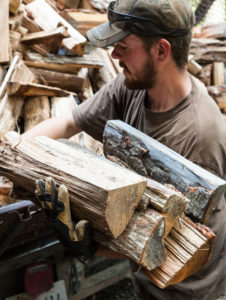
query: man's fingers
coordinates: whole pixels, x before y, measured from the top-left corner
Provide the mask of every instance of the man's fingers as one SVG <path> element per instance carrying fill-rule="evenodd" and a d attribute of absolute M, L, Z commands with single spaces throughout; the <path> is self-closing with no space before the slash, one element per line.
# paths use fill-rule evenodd
<path fill-rule="evenodd" d="M 35 185 L 36 186 L 35 193 L 36 198 L 38 199 L 40 204 L 43 209 L 47 208 L 46 207 L 44 200 L 45 194 L 45 184 L 43 180 L 39 179 L 40 180 L 36 180 Z"/>
<path fill-rule="evenodd" d="M 77 223 L 75 228 L 76 234 L 78 241 L 82 241 L 83 240 L 87 237 L 90 237 L 90 231 L 91 229 L 90 222 L 86 220 L 82 220 Z"/>

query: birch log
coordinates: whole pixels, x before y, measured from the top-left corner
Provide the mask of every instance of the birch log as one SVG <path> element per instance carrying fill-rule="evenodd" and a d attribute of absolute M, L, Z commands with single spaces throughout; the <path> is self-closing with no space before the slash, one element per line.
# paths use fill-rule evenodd
<path fill-rule="evenodd" d="M 161 183 L 165 183 L 172 184 L 190 200 L 188 209 L 186 213 L 192 218 L 202 223 L 207 224 L 211 216 L 214 207 L 216 207 L 221 196 L 225 193 L 226 187 L 226 182 L 220 178 L 202 168 L 183 157 L 171 149 L 152 138 L 121 121 L 116 120 L 114 121 L 108 121 L 104 133 L 104 148 L 105 154 L 117 156 L 126 163 L 139 174 L 153 179 Z"/>
<path fill-rule="evenodd" d="M 90 220 L 94 227 L 108 235 L 115 238 L 120 235 L 127 225 L 133 214 L 135 209 L 143 194 L 146 184 L 146 180 L 141 176 L 112 164 L 108 160 L 86 153 L 80 149 L 74 149 L 57 141 L 44 137 L 38 137 L 28 140 L 20 141 L 20 137 L 14 131 L 6 135 L 11 143 L 7 145 L 4 140 L 1 145 L 0 168 L 0 174 L 7 177 L 17 184 L 34 193 L 34 184 L 36 179 L 43 178 L 47 176 L 53 177 L 57 184 L 65 184 L 68 188 L 70 196 L 72 214 L 81 219 L 85 219 Z"/>

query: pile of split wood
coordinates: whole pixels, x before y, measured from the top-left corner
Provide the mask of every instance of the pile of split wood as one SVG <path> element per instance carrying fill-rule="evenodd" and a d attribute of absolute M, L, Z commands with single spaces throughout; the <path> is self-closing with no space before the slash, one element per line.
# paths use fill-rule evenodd
<path fill-rule="evenodd" d="M 0 54 L 0 128 L 1 138 L 0 174 L 2 178 L 0 193 L 2 205 L 13 202 L 16 198 L 11 197 L 13 183 L 34 194 L 34 183 L 36 179 L 52 176 L 58 185 L 64 183 L 69 189 L 72 214 L 78 218 L 87 219 L 92 223 L 96 240 L 104 245 L 129 257 L 161 288 L 180 281 L 201 268 L 209 259 L 215 237 L 207 225 L 214 207 L 225 190 L 226 185 L 224 181 L 190 162 L 144 134 L 119 121 L 109 121 L 105 129 L 103 145 L 106 158 L 97 155 L 78 146 L 74 141 L 78 141 L 78 136 L 69 141 L 55 141 L 45 137 L 37 137 L 31 140 L 21 141 L 20 136 L 14 131 L 24 132 L 43 120 L 52 117 L 63 115 L 91 96 L 120 72 L 117 62 L 111 59 L 111 48 L 105 49 L 93 48 L 86 40 L 86 30 L 106 21 L 106 13 L 107 1 L 26 0 L 12 1 L 8 4 L 6 0 L 0 9 L 2 50 Z M 206 84 L 211 92 L 210 86 L 214 85 L 218 92 L 218 96 L 214 98 L 222 109 L 221 103 L 224 96 L 224 82 L 215 81 L 219 76 L 219 65 L 224 64 L 224 43 L 223 36 L 213 40 L 208 37 L 208 41 L 200 37 L 193 39 L 189 71 Z M 96 147 L 96 153 L 100 145 L 92 140 Z"/>

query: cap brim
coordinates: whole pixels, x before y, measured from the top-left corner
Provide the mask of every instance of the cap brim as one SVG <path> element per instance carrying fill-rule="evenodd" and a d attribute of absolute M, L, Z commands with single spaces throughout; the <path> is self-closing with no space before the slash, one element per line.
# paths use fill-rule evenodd
<path fill-rule="evenodd" d="M 111 45 L 121 40 L 130 34 L 130 32 L 121 30 L 121 29 L 113 25 L 112 25 L 108 22 L 107 22 L 98 26 L 91 29 L 92 30 L 87 31 L 87 36 L 90 41 L 95 45 L 98 47 L 106 47 Z"/>

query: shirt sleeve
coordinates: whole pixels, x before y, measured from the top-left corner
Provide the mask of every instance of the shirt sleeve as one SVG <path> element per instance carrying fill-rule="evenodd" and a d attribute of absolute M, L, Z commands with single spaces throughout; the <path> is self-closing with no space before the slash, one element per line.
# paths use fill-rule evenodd
<path fill-rule="evenodd" d="M 119 74 L 111 83 L 107 84 L 102 88 L 93 96 L 79 105 L 72 111 L 74 120 L 77 125 L 88 134 L 98 141 L 103 142 L 103 134 L 105 125 L 108 120 L 118 119 L 122 120 L 123 104 L 123 100 L 125 91 L 124 84 L 124 79 L 123 74 Z"/>

